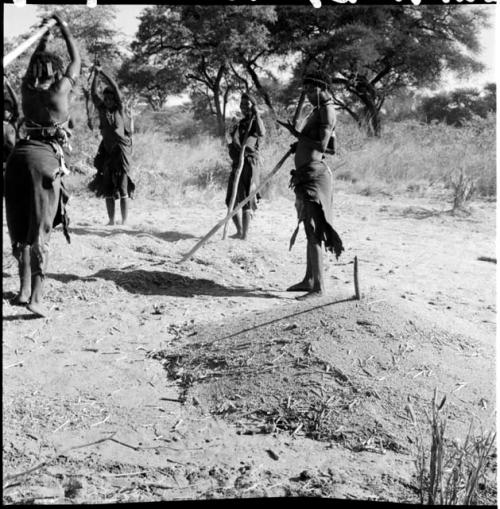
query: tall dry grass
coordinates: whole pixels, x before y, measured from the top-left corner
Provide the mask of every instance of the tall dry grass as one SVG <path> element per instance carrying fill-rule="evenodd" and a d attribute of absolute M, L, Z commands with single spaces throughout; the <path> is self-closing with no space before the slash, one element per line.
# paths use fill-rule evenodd
<path fill-rule="evenodd" d="M 442 124 L 423 124 L 416 121 L 405 121 L 386 124 L 381 138 L 366 138 L 351 122 L 339 123 L 339 159 L 346 164 L 336 173 L 337 179 L 350 183 L 353 191 L 364 194 L 389 193 L 414 193 L 422 195 L 436 193 L 447 199 L 453 204 L 458 194 L 464 192 L 464 187 L 473 188 L 473 194 L 464 193 L 464 200 L 474 197 L 487 198 L 495 198 L 496 191 L 496 120 L 493 115 L 486 119 L 476 118 L 460 129 Z"/>
<path fill-rule="evenodd" d="M 476 433 L 471 422 L 465 440 L 449 440 L 445 437 L 447 421 L 444 411 L 446 400 L 446 396 L 442 398 L 441 403 L 437 403 L 437 392 L 435 389 L 431 409 L 431 415 L 426 417 L 430 430 L 425 439 L 422 430 L 417 438 L 417 456 L 416 463 L 420 497 L 421 504 L 436 505 L 479 505 L 490 504 L 496 501 L 495 473 L 496 469 L 496 434 L 493 428 L 488 432 L 483 431 Z"/>
<path fill-rule="evenodd" d="M 339 149 L 336 156 L 327 156 L 327 162 L 334 171 L 337 188 L 367 195 L 382 193 L 386 194 L 409 193 L 424 196 L 434 193 L 451 202 L 479 197 L 493 199 L 496 194 L 496 145 L 495 118 L 475 119 L 461 129 L 440 124 L 428 125 L 412 121 L 385 124 L 381 138 L 369 138 L 346 117 L 340 116 L 337 131 Z M 222 200 L 230 169 L 230 163 L 225 142 L 202 133 L 183 139 L 175 139 L 166 125 L 153 122 L 155 117 L 150 115 L 136 121 L 142 128 L 134 134 L 132 165 L 139 195 L 163 199 L 167 204 L 190 198 L 198 200 Z M 74 115 L 77 125 L 73 139 L 74 152 L 70 162 L 76 171 L 68 180 L 72 192 L 85 192 L 86 185 L 94 172 L 92 161 L 99 143 L 98 130 L 91 132 L 86 126 L 85 114 L 81 106 Z M 268 174 L 287 150 L 294 139 L 285 131 L 268 122 L 268 135 L 262 147 L 262 175 Z M 266 199 L 280 195 L 294 197 L 288 188 L 289 173 L 293 166 L 292 155 L 262 194 Z"/>

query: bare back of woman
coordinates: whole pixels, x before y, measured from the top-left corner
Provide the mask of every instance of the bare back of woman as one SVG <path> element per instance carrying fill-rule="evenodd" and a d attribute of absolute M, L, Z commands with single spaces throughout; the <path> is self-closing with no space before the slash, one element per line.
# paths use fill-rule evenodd
<path fill-rule="evenodd" d="M 46 50 L 49 35 L 44 36 L 32 56 L 22 84 L 22 107 L 27 137 L 18 142 L 7 162 L 5 178 L 6 217 L 14 255 L 19 263 L 20 290 L 14 302 L 26 306 L 38 316 L 47 316 L 42 300 L 43 281 L 47 270 L 49 251 L 48 247 L 52 227 L 61 222 L 68 241 L 67 220 L 64 210 L 62 175 L 67 171 L 64 160 L 64 148 L 67 141 L 66 127 L 69 120 L 69 96 L 80 70 L 80 56 L 66 23 L 58 15 L 54 16 L 66 43 L 70 59 L 70 65 L 64 71 L 61 59 Z"/>

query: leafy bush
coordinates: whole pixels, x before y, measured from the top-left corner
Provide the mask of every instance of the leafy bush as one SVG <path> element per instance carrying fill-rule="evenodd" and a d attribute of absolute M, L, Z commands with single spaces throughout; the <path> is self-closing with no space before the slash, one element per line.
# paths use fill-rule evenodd
<path fill-rule="evenodd" d="M 471 88 L 463 88 L 439 93 L 430 97 L 423 99 L 419 109 L 420 115 L 423 120 L 428 123 L 435 121 L 443 122 L 449 125 L 460 127 L 475 116 L 486 118 L 488 114 L 496 111 L 496 84 L 489 84 L 481 91 Z"/>

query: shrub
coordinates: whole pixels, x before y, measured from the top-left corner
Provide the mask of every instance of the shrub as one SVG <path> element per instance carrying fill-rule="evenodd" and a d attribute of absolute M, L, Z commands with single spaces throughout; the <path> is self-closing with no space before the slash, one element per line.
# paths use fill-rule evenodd
<path fill-rule="evenodd" d="M 423 99 L 420 105 L 419 110 L 421 117 L 425 122 L 430 123 L 435 120 L 458 127 L 463 126 L 465 122 L 469 121 L 475 116 L 486 118 L 488 114 L 496 111 L 496 88 L 495 84 L 488 84 L 482 91 L 472 88 L 463 88 L 442 92 Z"/>

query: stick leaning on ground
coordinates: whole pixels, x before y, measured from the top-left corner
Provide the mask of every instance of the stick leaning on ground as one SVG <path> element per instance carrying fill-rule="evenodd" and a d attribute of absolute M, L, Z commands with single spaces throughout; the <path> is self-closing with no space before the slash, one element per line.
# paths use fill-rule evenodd
<path fill-rule="evenodd" d="M 249 196 L 239 203 L 238 206 L 228 213 L 225 218 L 215 225 L 188 253 L 183 256 L 179 263 L 182 263 L 189 259 L 217 230 L 225 224 L 247 203 L 256 196 L 280 169 L 288 157 L 292 154 L 293 150 L 289 149 L 269 174 L 253 192 L 249 194 Z"/>
<path fill-rule="evenodd" d="M 44 35 L 50 29 L 58 23 L 55 19 L 50 19 L 41 27 L 30 37 L 16 48 L 9 53 L 3 57 L 3 66 L 4 68 L 11 63 L 20 55 L 30 47 L 34 43 Z"/>
<path fill-rule="evenodd" d="M 298 129 L 298 123 L 304 103 L 306 98 L 306 94 L 305 91 L 302 91 L 298 102 L 294 116 L 292 122 L 296 129 Z"/>
<path fill-rule="evenodd" d="M 220 227 L 224 225 L 247 203 L 257 195 L 279 170 L 289 156 L 293 153 L 294 149 L 290 148 L 269 174 L 249 196 L 241 202 L 231 212 L 230 208 L 225 218 L 215 225 L 188 253 L 183 256 L 179 263 L 182 263 L 189 259 Z M 306 96 L 305 92 L 302 91 L 299 99 L 293 119 L 293 124 L 296 127 Z M 274 110 L 271 107 L 271 112 L 277 121 L 277 116 Z"/>

